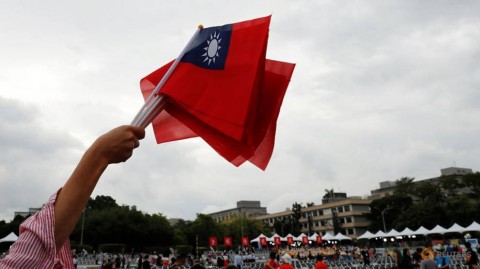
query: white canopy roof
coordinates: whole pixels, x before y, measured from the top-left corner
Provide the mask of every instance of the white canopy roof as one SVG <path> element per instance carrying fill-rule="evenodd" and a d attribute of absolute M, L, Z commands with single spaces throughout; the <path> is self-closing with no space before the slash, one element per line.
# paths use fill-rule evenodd
<path fill-rule="evenodd" d="M 268 238 L 267 239 L 268 242 L 274 242 L 274 238 L 277 237 L 279 237 L 281 241 L 286 241 L 286 239 L 281 237 L 280 235 L 276 234 L 275 233 L 272 237 Z"/>
<path fill-rule="evenodd" d="M 412 230 L 407 227 L 407 229 L 406 227 L 403 231 L 399 232 L 400 237 L 401 236 L 404 236 L 413 235 L 414 233 Z"/>
<path fill-rule="evenodd" d="M 465 232 L 465 228 L 461 226 L 456 223 L 451 226 L 451 227 L 447 229 L 447 233 L 453 232 L 457 233 L 461 233 Z"/>
<path fill-rule="evenodd" d="M 312 241 L 316 241 L 316 239 L 318 235 L 316 232 L 315 233 L 311 235 L 308 239 Z"/>
<path fill-rule="evenodd" d="M 340 241 L 343 240 L 349 240 L 351 241 L 352 239 L 350 237 L 346 236 L 341 233 L 337 233 L 339 234 L 335 235 L 335 239 Z"/>
<path fill-rule="evenodd" d="M 322 236 L 322 240 L 328 240 L 326 241 L 331 240 L 335 240 L 335 237 L 331 234 L 327 232 L 326 232 L 324 236 Z"/>
<path fill-rule="evenodd" d="M 257 238 L 253 239 L 250 241 L 251 243 L 255 242 L 259 242 L 261 237 L 263 237 L 267 239 L 269 238 L 266 236 L 262 233 L 263 234 L 260 234 Z"/>
<path fill-rule="evenodd" d="M 386 237 L 395 237 L 400 236 L 400 233 L 394 229 L 390 230 L 385 236 Z"/>
<path fill-rule="evenodd" d="M 383 231 L 379 230 L 379 231 L 376 232 L 378 233 L 375 233 L 375 237 L 386 237 L 386 235 Z"/>
<path fill-rule="evenodd" d="M 427 235 L 430 231 L 424 227 L 422 225 L 420 228 L 413 232 L 413 235 Z"/>
<path fill-rule="evenodd" d="M 436 225 L 433 229 L 428 232 L 427 234 L 444 234 L 448 231 L 446 229 L 439 225 Z"/>
<path fill-rule="evenodd" d="M 307 238 L 308 236 L 306 234 L 302 233 L 297 237 L 293 239 L 296 241 L 302 241 L 302 238 L 306 236 Z"/>
<path fill-rule="evenodd" d="M 478 223 L 474 221 L 474 222 L 467 227 L 466 226 L 465 231 L 479 231 L 480 233 L 480 224 L 478 224 Z"/>
<path fill-rule="evenodd" d="M 368 231 L 358 237 L 356 238 L 359 239 L 368 239 L 375 238 L 376 236 L 370 232 Z"/>
<path fill-rule="evenodd" d="M 17 236 L 12 232 L 5 237 L 1 239 L 0 238 L 0 242 L 15 242 L 18 238 L 18 236 Z"/>

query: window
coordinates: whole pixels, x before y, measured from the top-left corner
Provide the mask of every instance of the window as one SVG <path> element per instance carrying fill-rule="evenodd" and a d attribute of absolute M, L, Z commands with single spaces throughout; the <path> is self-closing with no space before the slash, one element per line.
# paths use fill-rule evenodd
<path fill-rule="evenodd" d="M 344 206 L 344 211 L 346 212 L 350 211 L 351 207 L 350 209 L 350 205 L 346 205 L 348 206 Z"/>

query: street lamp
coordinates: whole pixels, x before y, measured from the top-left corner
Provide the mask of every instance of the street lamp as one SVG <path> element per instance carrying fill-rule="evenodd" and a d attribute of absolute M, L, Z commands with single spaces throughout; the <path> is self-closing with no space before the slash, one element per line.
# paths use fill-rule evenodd
<path fill-rule="evenodd" d="M 85 209 L 87 208 L 84 208 L 82 215 L 82 221 L 81 230 L 81 234 L 80 245 L 83 246 L 83 242 L 84 228 L 85 213 Z"/>
<path fill-rule="evenodd" d="M 384 214 L 386 211 L 392 209 L 389 207 L 387 207 L 381 211 L 383 225 L 383 229 L 386 234 L 387 230 L 386 232 L 386 226 L 385 221 Z"/>
<path fill-rule="evenodd" d="M 243 223 L 243 215 L 241 211 L 241 208 L 238 208 L 239 210 L 240 219 L 241 223 L 241 238 L 245 237 L 244 236 Z"/>

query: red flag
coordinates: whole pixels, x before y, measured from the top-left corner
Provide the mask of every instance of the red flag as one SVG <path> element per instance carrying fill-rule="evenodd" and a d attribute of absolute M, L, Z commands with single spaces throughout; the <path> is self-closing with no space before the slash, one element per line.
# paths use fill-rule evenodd
<path fill-rule="evenodd" d="M 212 236 L 210 237 L 209 238 L 209 246 L 212 247 L 216 247 L 218 245 L 217 238 L 217 237 Z"/>
<path fill-rule="evenodd" d="M 237 166 L 248 160 L 262 169 L 265 169 L 271 157 L 274 145 L 276 122 L 284 96 L 294 68 L 294 64 L 275 61 L 265 59 L 270 17 L 266 17 L 234 24 L 203 29 L 190 50 L 184 56 L 159 93 L 169 96 L 165 109 L 154 119 L 153 124 L 156 140 L 160 143 L 200 136 L 222 156 Z M 141 80 L 142 93 L 146 99 L 172 64 L 169 63 Z M 203 57 L 198 58 L 197 51 L 202 51 Z M 209 52 L 216 48 L 216 54 Z"/>
<path fill-rule="evenodd" d="M 260 244 L 260 245 L 265 246 L 267 246 L 267 241 L 265 237 L 261 237 L 259 238 Z"/>
<path fill-rule="evenodd" d="M 287 242 L 289 245 L 294 244 L 294 242 L 293 237 L 289 236 L 287 238 Z"/>
<path fill-rule="evenodd" d="M 274 237 L 274 244 L 277 245 L 281 245 L 281 241 L 280 237 Z"/>
<path fill-rule="evenodd" d="M 309 245 L 309 240 L 307 236 L 303 236 L 302 239 L 302 243 L 305 245 Z"/>
<path fill-rule="evenodd" d="M 249 246 L 249 238 L 247 237 L 242 237 L 241 242 L 242 246 Z"/>
<path fill-rule="evenodd" d="M 224 237 L 224 246 L 227 247 L 231 247 L 232 245 L 232 238 L 230 237 Z"/>
<path fill-rule="evenodd" d="M 322 241 L 322 236 L 321 235 L 317 235 L 316 238 L 316 243 L 318 244 L 322 244 L 323 240 Z"/>

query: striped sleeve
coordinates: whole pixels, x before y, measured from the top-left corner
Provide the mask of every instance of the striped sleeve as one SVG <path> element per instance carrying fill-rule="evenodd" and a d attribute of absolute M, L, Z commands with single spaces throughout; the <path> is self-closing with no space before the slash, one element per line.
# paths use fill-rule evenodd
<path fill-rule="evenodd" d="M 4 259 L 0 260 L 0 268 L 5 269 L 36 268 L 57 268 L 74 269 L 71 253 L 69 240 L 67 240 L 58 253 L 56 253 L 55 238 L 54 232 L 55 226 L 54 204 L 59 191 L 52 195 L 44 206 L 41 211 L 25 220 L 20 226 L 20 234 L 18 239 L 11 247 L 8 254 Z"/>

